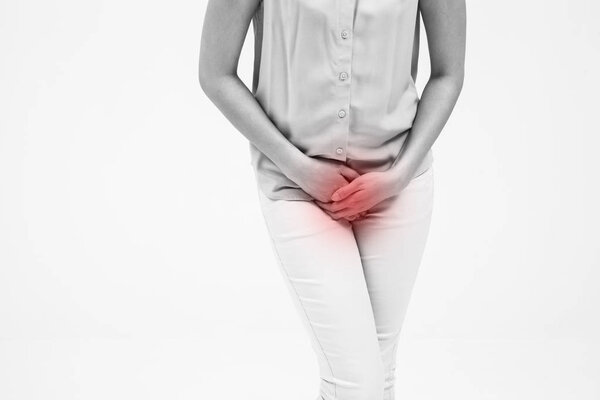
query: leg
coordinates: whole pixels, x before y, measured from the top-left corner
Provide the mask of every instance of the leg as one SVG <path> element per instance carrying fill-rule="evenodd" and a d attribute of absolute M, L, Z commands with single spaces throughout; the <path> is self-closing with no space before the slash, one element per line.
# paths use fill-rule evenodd
<path fill-rule="evenodd" d="M 309 201 L 270 200 L 259 190 L 260 204 L 280 268 L 297 310 L 311 339 L 311 343 L 318 360 L 320 372 L 320 400 L 383 400 L 384 372 L 371 303 L 368 294 L 360 256 L 350 223 L 345 220 L 335 221 L 314 203 Z"/>
<path fill-rule="evenodd" d="M 369 294 L 373 309 L 377 333 L 384 365 L 385 381 L 385 393 L 384 400 L 394 400 L 394 391 L 396 352 L 399 336 L 428 235 L 433 205 L 433 166 L 424 173 L 413 179 L 400 194 L 388 199 L 374 207 L 365 218 L 352 223 L 358 247 L 360 252 Z"/>

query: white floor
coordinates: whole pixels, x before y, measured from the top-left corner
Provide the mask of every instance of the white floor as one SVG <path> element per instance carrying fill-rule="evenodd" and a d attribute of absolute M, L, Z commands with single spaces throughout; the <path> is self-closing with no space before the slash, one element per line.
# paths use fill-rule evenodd
<path fill-rule="evenodd" d="M 108 339 L 94 339 L 2 341 L 0 351 L 0 398 L 4 400 L 133 399 L 198 399 L 315 400 L 318 386 L 315 365 L 307 343 L 296 331 L 271 332 L 275 335 L 287 335 L 291 342 L 277 341 L 274 347 L 269 344 L 269 336 L 261 331 L 251 331 L 239 337 L 224 333 L 212 344 L 190 338 L 145 340 L 137 338 Z M 600 400 L 600 349 L 597 344 L 554 342 L 411 341 L 403 340 L 398 356 L 397 381 L 397 399 L 426 400 L 452 399 L 473 400 L 493 399 Z M 229 342 L 226 349 L 219 347 Z"/>

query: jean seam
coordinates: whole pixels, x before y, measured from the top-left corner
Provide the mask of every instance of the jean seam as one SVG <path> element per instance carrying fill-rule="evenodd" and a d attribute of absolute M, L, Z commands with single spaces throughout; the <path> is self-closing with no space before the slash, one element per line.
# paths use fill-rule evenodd
<path fill-rule="evenodd" d="M 326 361 L 332 376 L 335 380 L 335 375 L 332 368 L 331 364 L 318 337 L 316 333 L 313 325 L 307 313 L 303 303 L 297 291 L 295 286 L 291 280 L 282 260 L 273 237 L 268 223 L 266 223 L 267 229 L 268 229 L 271 242 L 279 263 L 285 275 L 294 291 L 294 293 L 298 299 L 299 302 L 313 334 Z M 334 400 L 337 400 L 337 384 L 334 380 L 333 384 L 334 386 Z"/>
<path fill-rule="evenodd" d="M 390 376 L 392 383 L 392 385 L 389 390 L 388 393 L 390 393 L 394 392 L 395 386 L 395 382 L 396 384 L 394 377 L 391 376 L 392 371 L 396 372 L 394 367 L 396 362 L 396 352 L 399 342 L 400 337 L 397 337 L 392 351 L 391 358 L 390 366 L 388 371 L 388 375 Z M 391 395 L 389 400 L 393 400 L 393 397 L 392 399 Z"/>

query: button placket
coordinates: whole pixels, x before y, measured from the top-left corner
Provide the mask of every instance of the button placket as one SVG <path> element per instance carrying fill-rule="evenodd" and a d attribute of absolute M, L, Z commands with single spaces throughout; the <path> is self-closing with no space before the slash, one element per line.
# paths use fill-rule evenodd
<path fill-rule="evenodd" d="M 337 120 L 339 128 L 339 136 L 334 142 L 335 154 L 334 158 L 342 161 L 346 161 L 349 130 L 350 114 L 351 81 L 352 43 L 353 18 L 355 5 L 355 0 L 339 0 L 338 17 L 339 24 L 338 27 L 339 36 L 338 43 L 339 47 L 338 58 L 336 65 L 338 69 L 337 74 L 339 82 L 337 86 L 339 103 L 339 107 L 337 111 Z"/>

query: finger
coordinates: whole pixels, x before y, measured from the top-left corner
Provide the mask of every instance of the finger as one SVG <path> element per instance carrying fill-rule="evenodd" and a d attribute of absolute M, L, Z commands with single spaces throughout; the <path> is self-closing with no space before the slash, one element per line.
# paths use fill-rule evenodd
<path fill-rule="evenodd" d="M 326 202 L 328 203 L 318 201 L 318 205 L 325 209 L 332 212 L 336 212 L 349 208 L 350 206 L 354 206 L 355 205 L 349 203 L 354 199 L 351 198 L 347 198 L 342 201 L 338 202 Z"/>
<path fill-rule="evenodd" d="M 329 202 L 329 206 L 330 210 L 335 211 L 340 211 L 346 209 L 353 209 L 357 213 L 367 208 L 365 204 L 365 190 L 359 189 L 349 194 L 348 196 L 341 200 L 332 202 Z"/>
<path fill-rule="evenodd" d="M 359 184 L 359 180 L 355 180 L 339 188 L 332 194 L 331 199 L 331 200 L 335 201 L 339 201 L 342 200 L 351 194 L 355 192 L 360 189 Z"/>
<path fill-rule="evenodd" d="M 329 214 L 332 215 L 336 215 L 336 213 L 341 211 L 343 209 L 347 209 L 345 208 L 340 208 L 339 204 L 333 203 L 326 203 L 315 200 L 316 204 Z"/>
<path fill-rule="evenodd" d="M 367 214 L 364 212 L 360 212 L 351 215 L 345 218 L 353 220 L 357 220 L 365 216 Z"/>
<path fill-rule="evenodd" d="M 355 215 L 362 218 L 369 213 L 368 207 L 364 204 L 359 204 L 357 203 L 340 210 L 333 211 L 338 218 L 345 218 L 351 215 Z"/>
<path fill-rule="evenodd" d="M 362 211 L 357 213 L 356 211 L 348 212 L 345 217 L 340 214 L 339 213 L 343 210 L 339 208 L 340 203 L 333 203 L 331 202 L 327 203 L 314 199 L 313 201 L 325 212 L 329 215 L 334 219 L 345 218 L 349 220 L 355 220 L 360 218 L 364 216 L 367 212 L 367 210 Z M 344 207 L 343 211 L 347 211 L 348 209 Z"/>
<path fill-rule="evenodd" d="M 335 203 L 331 202 L 328 202 L 328 203 L 320 201 L 315 199 L 314 202 L 320 207 L 329 211 L 333 211 L 335 210 L 331 210 L 331 206 Z"/>
<path fill-rule="evenodd" d="M 358 215 L 367 210 L 362 210 L 362 211 L 355 206 L 356 207 L 348 207 L 338 211 L 334 211 L 333 213 L 336 217 L 337 218 L 346 218 L 353 215 Z"/>
<path fill-rule="evenodd" d="M 336 220 L 341 219 L 334 214 L 334 213 L 327 210 L 324 210 L 324 212 L 328 214 L 332 219 Z"/>
<path fill-rule="evenodd" d="M 352 181 L 356 178 L 360 176 L 360 174 L 353 169 L 344 165 L 342 165 L 340 169 L 340 173 L 346 178 L 350 181 Z"/>
<path fill-rule="evenodd" d="M 353 217 L 356 220 L 360 219 L 366 215 L 366 213 L 365 212 L 362 212 L 355 214 L 349 217 Z"/>
<path fill-rule="evenodd" d="M 314 201 L 322 208 L 332 212 L 340 211 L 342 209 L 347 207 L 348 205 L 346 203 L 332 202 L 333 201 L 328 202 L 324 202 L 317 200 Z"/>
<path fill-rule="evenodd" d="M 337 220 L 342 218 L 343 217 L 339 217 L 335 212 L 328 209 L 327 205 L 329 205 L 329 203 L 325 203 L 315 200 L 316 203 L 317 201 L 325 213 L 327 213 L 332 219 Z M 321 206 L 321 204 L 323 205 L 325 206 Z"/>

